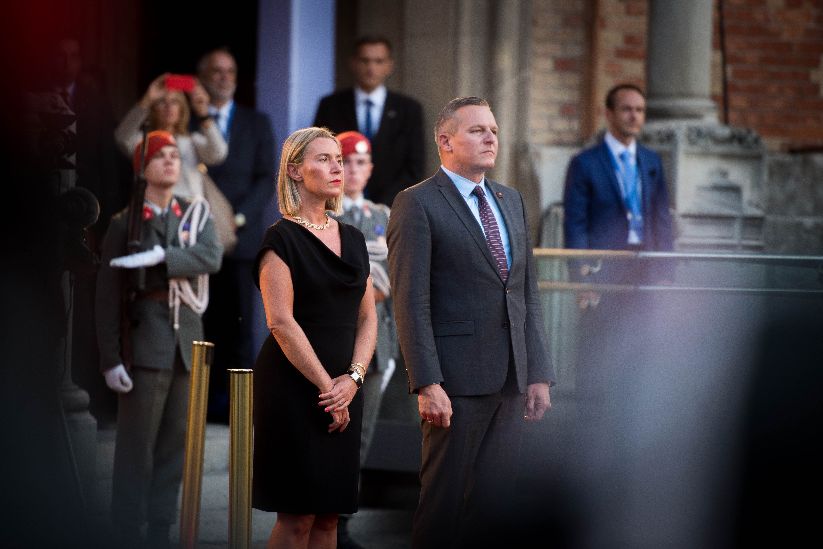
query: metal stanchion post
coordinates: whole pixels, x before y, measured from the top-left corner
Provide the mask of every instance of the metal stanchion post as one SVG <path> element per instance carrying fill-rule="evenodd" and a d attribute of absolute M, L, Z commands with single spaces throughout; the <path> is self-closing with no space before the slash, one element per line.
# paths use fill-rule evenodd
<path fill-rule="evenodd" d="M 198 527 L 201 496 L 206 418 L 210 364 L 213 358 L 214 343 L 194 340 L 192 347 L 192 366 L 188 407 L 182 491 L 182 499 L 180 525 L 180 546 L 185 549 L 193 549 L 196 545 L 198 537 Z"/>
<path fill-rule="evenodd" d="M 229 511 L 229 547 L 233 549 L 248 549 L 251 545 L 251 491 L 252 469 L 252 440 L 253 434 L 252 417 L 253 371 L 248 369 L 230 369 L 230 438 L 229 493 L 230 504 Z"/>

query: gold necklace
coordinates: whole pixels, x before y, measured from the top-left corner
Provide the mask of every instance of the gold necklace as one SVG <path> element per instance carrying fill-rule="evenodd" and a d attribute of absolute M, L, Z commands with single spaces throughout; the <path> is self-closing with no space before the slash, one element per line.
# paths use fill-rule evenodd
<path fill-rule="evenodd" d="M 292 219 L 296 222 L 310 229 L 319 230 L 324 230 L 328 228 L 330 224 L 330 217 L 325 213 L 326 220 L 325 224 L 315 224 L 308 221 L 299 216 L 292 216 Z"/>

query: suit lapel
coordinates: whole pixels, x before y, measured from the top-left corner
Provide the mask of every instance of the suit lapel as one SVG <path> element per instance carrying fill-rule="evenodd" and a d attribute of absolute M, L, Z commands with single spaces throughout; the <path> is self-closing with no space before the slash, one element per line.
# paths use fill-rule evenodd
<path fill-rule="evenodd" d="M 228 130 L 229 140 L 228 138 L 229 143 L 237 143 L 248 130 L 245 126 L 246 122 L 243 111 L 235 102 L 233 109 L 233 111 Z M 229 155 L 231 151 L 231 147 L 229 147 Z"/>
<path fill-rule="evenodd" d="M 354 88 L 346 90 L 344 97 L 343 95 L 344 106 L 341 110 L 341 114 L 343 121 L 342 127 L 352 130 L 360 130 L 357 119 L 356 102 Z"/>
<path fill-rule="evenodd" d="M 383 109 L 377 134 L 373 137 L 375 141 L 384 139 L 384 136 L 395 135 L 395 132 L 392 131 L 392 127 L 396 122 L 398 114 L 398 106 L 396 96 L 391 92 L 387 90 L 387 94 Z"/>
<path fill-rule="evenodd" d="M 612 159 L 611 153 L 606 142 L 602 140 L 598 149 L 599 167 L 606 174 L 606 178 L 609 183 L 609 186 L 616 195 L 617 200 L 621 205 L 622 209 L 625 211 L 625 204 L 619 181 L 618 181 Z"/>
<path fill-rule="evenodd" d="M 648 151 L 638 144 L 637 149 L 637 154 L 638 172 L 641 183 L 642 212 L 644 220 L 644 224 L 649 224 L 651 216 L 646 214 L 650 211 L 652 183 L 656 175 L 651 168 L 653 164 L 648 156 Z"/>
<path fill-rule="evenodd" d="M 502 185 L 486 178 L 486 182 L 493 194 L 504 221 L 508 235 L 509 244 L 509 248 L 511 255 L 511 264 L 509 267 L 509 277 L 511 277 L 516 265 L 522 257 L 521 250 L 515 245 L 521 241 L 515 237 L 516 226 L 515 224 L 520 215 L 520 210 L 516 210 L 516 205 L 514 200 L 506 198 L 506 188 Z"/>
<path fill-rule="evenodd" d="M 470 234 L 480 250 L 493 269 L 497 272 L 497 264 L 490 251 L 487 244 L 482 230 L 474 216 L 457 188 L 448 176 L 440 169 L 437 174 L 437 183 L 442 194 L 451 208 Z"/>

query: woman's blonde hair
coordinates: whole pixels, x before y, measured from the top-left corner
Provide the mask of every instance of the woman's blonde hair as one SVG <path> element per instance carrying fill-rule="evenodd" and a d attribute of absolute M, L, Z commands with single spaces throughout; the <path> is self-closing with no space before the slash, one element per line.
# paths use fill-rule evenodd
<path fill-rule="evenodd" d="M 180 108 L 180 116 L 177 122 L 170 131 L 175 135 L 186 135 L 189 133 L 188 129 L 190 117 L 190 109 L 186 98 L 182 91 L 168 90 L 165 96 L 152 104 L 149 115 L 149 125 L 152 130 L 166 130 L 166 128 L 159 126 L 159 120 L 158 109 L 161 102 L 168 99 L 177 103 Z"/>
<path fill-rule="evenodd" d="M 319 138 L 327 138 L 335 141 L 340 146 L 334 134 L 326 128 L 308 127 L 293 132 L 286 140 L 283 145 L 280 160 L 277 182 L 277 192 L 280 212 L 284 215 L 293 216 L 297 215 L 301 205 L 301 199 L 297 187 L 297 182 L 288 175 L 288 164 L 301 164 L 304 159 L 305 150 L 312 141 Z M 338 197 L 326 200 L 325 209 L 339 215 L 342 211 L 343 195 L 342 193 Z"/>

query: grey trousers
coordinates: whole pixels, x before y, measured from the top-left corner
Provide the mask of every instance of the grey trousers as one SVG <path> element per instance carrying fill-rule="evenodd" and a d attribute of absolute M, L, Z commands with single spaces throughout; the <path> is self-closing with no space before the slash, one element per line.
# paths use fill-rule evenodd
<path fill-rule="evenodd" d="M 153 524 L 172 524 L 176 521 L 178 495 L 182 476 L 190 376 L 178 354 L 173 370 L 158 370 L 136 367 L 130 372 L 134 385 L 131 392 L 119 395 L 112 496 L 112 519 L 116 527 L 124 529 L 138 528 L 147 521 Z"/>
<path fill-rule="evenodd" d="M 502 390 L 492 395 L 451 397 L 453 414 L 450 428 L 438 428 L 421 420 L 422 436 L 421 493 L 413 524 L 412 547 L 416 549 L 479 547 L 486 543 L 498 540 L 496 536 L 510 525 L 511 520 L 506 509 L 514 499 L 521 447 L 525 425 L 524 419 L 525 399 L 509 381 Z"/>

